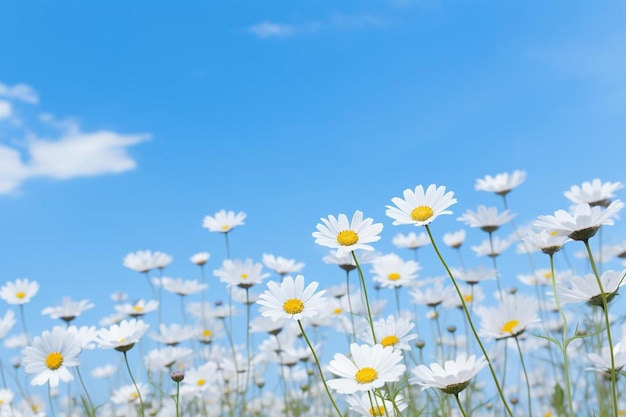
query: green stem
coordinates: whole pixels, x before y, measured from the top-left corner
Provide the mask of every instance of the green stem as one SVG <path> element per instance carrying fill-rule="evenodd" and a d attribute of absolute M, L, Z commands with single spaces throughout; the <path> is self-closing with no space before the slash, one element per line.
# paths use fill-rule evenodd
<path fill-rule="evenodd" d="M 454 394 L 454 396 L 456 400 L 458 406 L 462 416 L 465 417 L 467 417 L 466 413 L 464 411 L 460 400 L 458 394 Z"/>
<path fill-rule="evenodd" d="M 316 353 L 308 338 L 300 320 L 297 320 L 298 325 L 305 340 L 310 349 L 316 364 L 322 381 L 327 394 L 338 416 L 342 417 L 342 413 L 339 409 L 331 393 L 324 377 L 322 368 Z"/>
<path fill-rule="evenodd" d="M 425 226 L 433 247 L 439 259 L 442 263 L 453 284 L 461 302 L 463 310 L 467 319 L 473 334 L 486 360 L 499 395 L 508 415 L 513 417 L 513 414 L 505 397 L 488 354 L 482 342 L 479 337 L 468 309 L 461 291 L 453 275 L 438 248 L 429 226 L 430 225 L 425 225 Z"/>
<path fill-rule="evenodd" d="M 528 417 L 532 417 L 532 403 L 531 390 L 528 375 L 525 364 L 521 348 L 518 337 L 514 336 L 517 347 L 523 372 L 525 377 L 527 391 L 527 395 Z"/>
<path fill-rule="evenodd" d="M 137 392 L 141 407 L 141 413 L 142 417 L 145 417 L 145 413 L 144 411 L 145 407 L 144 404 L 139 387 L 138 387 L 131 370 L 127 356 L 127 352 L 125 350 L 123 353 L 127 369 L 129 373 L 130 377 Z"/>
<path fill-rule="evenodd" d="M 368 297 L 366 285 L 363 273 L 360 265 L 353 250 L 351 253 L 358 270 L 361 284 L 361 289 L 362 289 L 367 311 L 368 316 L 368 320 L 372 334 L 372 337 L 375 345 L 377 341 L 373 324 L 373 321 Z"/>

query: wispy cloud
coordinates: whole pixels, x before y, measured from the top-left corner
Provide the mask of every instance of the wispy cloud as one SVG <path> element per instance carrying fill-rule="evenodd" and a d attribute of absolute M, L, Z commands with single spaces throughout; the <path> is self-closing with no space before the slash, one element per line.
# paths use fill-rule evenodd
<path fill-rule="evenodd" d="M 280 23 L 268 21 L 264 21 L 246 28 L 248 32 L 261 39 L 276 38 L 285 38 L 300 34 L 308 34 L 323 30 L 335 30 L 346 31 L 359 30 L 371 28 L 381 28 L 389 24 L 388 20 L 377 16 L 366 14 L 354 14 L 332 13 L 324 20 L 312 20 L 296 23 Z"/>
<path fill-rule="evenodd" d="M 129 148 L 150 138 L 151 134 L 124 134 L 108 130 L 84 132 L 76 121 L 56 119 L 51 113 L 39 114 L 39 120 L 20 121 L 20 133 L 24 139 L 14 140 L 10 143 L 0 143 L 0 193 L 11 193 L 17 191 L 24 182 L 36 178 L 51 178 L 61 180 L 110 174 L 116 174 L 135 169 L 138 163 L 129 155 Z M 0 94 L 31 104 L 38 103 L 38 96 L 32 88 L 23 84 L 11 88 L 1 84 Z M 2 123 L 2 102 L 9 103 L 8 118 L 12 113 L 12 102 L 0 100 L 0 134 L 7 125 Z M 52 131 L 45 136 L 32 131 Z"/>

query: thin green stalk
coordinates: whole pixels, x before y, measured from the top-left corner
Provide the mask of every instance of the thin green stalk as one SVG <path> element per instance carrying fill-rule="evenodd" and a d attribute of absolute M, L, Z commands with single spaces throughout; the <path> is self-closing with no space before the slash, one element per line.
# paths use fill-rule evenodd
<path fill-rule="evenodd" d="M 593 257 L 592 251 L 588 241 L 589 239 L 582 240 L 583 241 L 587 250 L 588 256 L 601 293 L 602 303 L 602 307 L 604 315 L 608 342 L 609 346 L 611 362 L 611 382 L 613 406 L 615 416 L 618 416 L 618 406 L 617 395 L 615 362 L 614 351 L 610 327 L 610 322 L 608 310 L 608 304 L 607 297 L 605 292 L 595 263 Z"/>
<path fill-rule="evenodd" d="M 366 285 L 363 273 L 360 265 L 357 259 L 356 255 L 353 250 L 351 253 L 358 270 L 361 284 L 361 287 L 365 301 L 368 316 L 368 320 L 372 334 L 374 344 L 377 344 L 377 341 L 373 324 L 373 322 L 367 291 Z"/>
<path fill-rule="evenodd" d="M 130 377 L 137 392 L 140 403 L 141 409 L 141 413 L 142 417 L 145 417 L 145 410 L 144 412 L 145 407 L 144 404 L 139 387 L 138 387 L 131 370 L 127 356 L 127 351 L 124 351 L 123 353 L 127 369 L 129 373 Z"/>
<path fill-rule="evenodd" d="M 462 416 L 464 417 L 468 417 L 467 416 L 463 408 L 458 394 L 454 394 L 454 396 L 456 400 L 458 406 Z"/>
<path fill-rule="evenodd" d="M 352 330 L 352 341 L 356 343 L 356 328 L 354 320 L 354 314 L 352 306 L 350 290 L 349 279 L 349 275 L 350 271 L 346 269 L 346 293 L 348 302 L 349 310 L 349 314 L 351 322 Z"/>
<path fill-rule="evenodd" d="M 514 337 L 518 351 L 523 372 L 525 377 L 527 391 L 527 395 L 528 417 L 532 417 L 532 400 L 530 384 L 521 348 L 518 337 L 516 336 Z"/>
<path fill-rule="evenodd" d="M 336 403 L 332 395 L 324 377 L 322 368 L 316 353 L 308 338 L 300 320 L 297 320 L 300 330 L 306 342 L 310 349 L 316 364 L 323 384 L 327 394 L 336 412 L 339 417 L 343 417 L 341 412 Z"/>
<path fill-rule="evenodd" d="M 569 371 L 569 363 L 567 353 L 568 344 L 566 341 L 568 330 L 568 325 L 567 318 L 560 304 L 557 291 L 554 264 L 553 254 L 549 254 L 551 273 L 552 286 L 555 302 L 563 323 L 562 334 L 561 349 L 563 357 L 564 376 L 566 385 L 566 389 L 568 398 L 569 416 L 574 417 L 574 410 Z"/>
<path fill-rule="evenodd" d="M 430 225 L 425 225 L 425 226 L 433 247 L 439 259 L 442 263 L 453 284 L 462 304 L 463 310 L 467 319 L 473 334 L 486 360 L 499 395 L 508 415 L 513 417 L 513 414 L 505 397 L 488 354 L 482 342 L 479 337 L 461 291 L 453 275 L 438 248 L 429 226 Z"/>
<path fill-rule="evenodd" d="M 77 374 L 81 385 L 85 393 L 90 409 L 88 413 L 88 416 L 95 416 L 95 408 L 91 398 L 83 380 L 80 370 L 80 366 L 77 366 L 76 369 Z"/>

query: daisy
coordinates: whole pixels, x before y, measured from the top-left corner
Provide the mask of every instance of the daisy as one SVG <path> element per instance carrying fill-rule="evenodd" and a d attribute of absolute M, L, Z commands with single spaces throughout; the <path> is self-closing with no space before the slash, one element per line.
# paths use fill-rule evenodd
<path fill-rule="evenodd" d="M 36 374 L 31 381 L 31 385 L 42 385 L 49 381 L 50 387 L 55 387 L 59 385 L 59 381 L 68 382 L 73 380 L 73 376 L 70 372 L 68 368 L 77 366 L 79 363 L 78 356 L 81 351 L 80 343 L 73 333 L 64 328 L 56 325 L 51 331 L 44 331 L 41 336 L 35 337 L 31 346 L 27 346 L 23 351 L 23 363 L 25 372 L 31 374 Z"/>
<path fill-rule="evenodd" d="M 159 326 L 159 333 L 155 333 L 150 336 L 152 339 L 169 346 L 175 346 L 185 341 L 193 338 L 195 334 L 195 330 L 191 327 L 186 325 L 182 327 L 179 323 L 174 323 L 168 326 L 168 325 L 161 323 Z"/>
<path fill-rule="evenodd" d="M 539 308 L 539 304 L 536 298 L 531 297 L 520 294 L 504 296 L 497 307 L 493 307 L 479 306 L 475 307 L 475 311 L 481 319 L 481 335 L 487 338 L 492 338 L 497 340 L 520 336 L 525 330 L 535 327 L 539 320 L 537 315 Z"/>
<path fill-rule="evenodd" d="M 209 285 L 200 283 L 196 280 L 184 280 L 181 278 L 176 278 L 162 277 L 162 278 L 155 280 L 154 283 L 160 286 L 167 291 L 171 293 L 183 296 L 195 294 L 203 291 L 207 289 Z"/>
<path fill-rule="evenodd" d="M 581 186 L 574 185 L 567 191 L 564 194 L 570 201 L 577 204 L 582 203 L 586 203 L 592 206 L 608 206 L 610 202 L 610 199 L 614 197 L 614 192 L 624 187 L 621 182 L 607 182 L 603 183 L 600 179 L 596 178 L 590 182 L 587 181 L 583 182 Z"/>
<path fill-rule="evenodd" d="M 111 401 L 115 404 L 132 404 L 140 402 L 140 393 L 141 397 L 145 397 L 149 394 L 150 390 L 150 386 L 141 382 L 137 382 L 136 387 L 132 384 L 122 386 L 114 391 L 111 396 Z"/>
<path fill-rule="evenodd" d="M 609 346 L 603 346 L 600 354 L 592 353 L 587 353 L 587 358 L 592 365 L 586 370 L 591 370 L 607 374 L 610 377 L 612 367 L 611 354 Z M 616 372 L 621 371 L 626 364 L 626 350 L 621 343 L 617 343 L 613 348 L 614 362 L 614 367 Z"/>
<path fill-rule="evenodd" d="M 406 350 L 411 350 L 409 342 L 417 338 L 417 333 L 410 333 L 415 325 L 406 317 L 399 317 L 396 319 L 393 315 L 389 315 L 386 319 L 382 318 L 374 322 L 374 331 L 379 341 L 384 347 L 391 346 L 395 349 Z M 361 340 L 372 345 L 374 344 L 371 331 L 366 331 L 361 333 Z"/>
<path fill-rule="evenodd" d="M 458 355 L 456 359 L 447 361 L 444 363 L 443 367 L 437 363 L 432 363 L 429 368 L 424 365 L 419 365 L 411 370 L 414 376 L 410 379 L 410 383 L 420 385 L 425 389 L 430 388 L 436 388 L 447 394 L 452 394 L 457 395 L 469 385 L 471 379 L 477 375 L 479 371 L 485 367 L 488 363 L 484 357 L 480 357 L 477 361 L 475 355 L 468 356 L 464 353 Z"/>
<path fill-rule="evenodd" d="M 195 395 L 199 395 L 211 388 L 216 381 L 220 372 L 216 362 L 210 361 L 196 368 L 192 368 L 185 371 L 185 378 L 182 382 L 181 388 L 185 387 L 185 390 L 188 390 Z"/>
<path fill-rule="evenodd" d="M 373 280 L 378 283 L 383 287 L 395 288 L 403 286 L 410 286 L 414 284 L 418 276 L 418 272 L 421 268 L 417 262 L 411 260 L 405 261 L 397 255 L 392 253 L 387 255 L 381 256 L 372 262 L 372 270 L 370 271 L 373 275 Z"/>
<path fill-rule="evenodd" d="M 567 284 L 560 286 L 557 291 L 560 295 L 560 301 L 563 303 L 571 303 L 584 302 L 594 306 L 603 306 L 602 293 L 598 284 L 595 274 L 587 274 L 583 276 L 572 276 Z M 626 275 L 626 270 L 620 271 L 609 270 L 604 272 L 600 277 L 601 284 L 608 303 L 617 295 L 618 290 L 624 283 L 624 279 Z"/>
<path fill-rule="evenodd" d="M 383 223 L 378 223 L 374 224 L 372 218 L 368 218 L 364 219 L 362 211 L 356 210 L 350 222 L 345 214 L 339 214 L 337 219 L 333 215 L 329 215 L 328 219 L 321 217 L 322 224 L 318 223 L 316 227 L 318 231 L 311 233 L 317 244 L 331 248 L 337 248 L 336 252 L 337 256 L 359 249 L 370 251 L 374 251 L 374 248 L 367 244 L 381 240 L 379 235 L 383 228 Z"/>
<path fill-rule="evenodd" d="M 0 297 L 9 304 L 15 304 L 20 305 L 28 303 L 37 293 L 39 289 L 39 284 L 35 281 L 30 281 L 27 279 L 16 279 L 15 282 L 7 282 L 0 290 Z"/>
<path fill-rule="evenodd" d="M 71 297 L 64 297 L 60 306 L 50 307 L 45 308 L 41 311 L 43 315 L 49 315 L 53 319 L 57 319 L 59 318 L 68 323 L 73 320 L 85 311 L 94 307 L 94 304 L 89 302 L 88 300 L 82 300 L 78 302 L 74 301 Z"/>
<path fill-rule="evenodd" d="M 442 238 L 445 244 L 449 246 L 454 249 L 457 249 L 461 247 L 466 237 L 466 233 L 465 230 L 460 230 L 455 232 L 449 233 L 444 233 Z"/>
<path fill-rule="evenodd" d="M 440 215 L 453 213 L 446 209 L 456 203 L 453 192 L 445 192 L 445 186 L 438 187 L 434 184 L 430 184 L 425 192 L 422 185 L 418 185 L 414 190 L 406 189 L 403 194 L 404 198 L 394 197 L 391 201 L 398 207 L 387 206 L 386 215 L 394 219 L 393 225 L 410 224 L 417 226 L 422 226 L 427 225 L 436 219 Z"/>
<path fill-rule="evenodd" d="M 249 288 L 254 285 L 262 282 L 262 280 L 268 277 L 270 273 L 262 273 L 263 264 L 257 263 L 253 263 L 252 259 L 249 258 L 244 261 L 237 259 L 233 260 L 229 259 L 224 260 L 221 268 L 214 271 L 213 274 L 219 278 L 221 282 L 226 283 L 228 287 L 237 286 L 244 288 Z"/>
<path fill-rule="evenodd" d="M 326 290 L 315 292 L 319 286 L 319 282 L 312 282 L 304 288 L 304 277 L 298 274 L 295 279 L 290 276 L 286 276 L 283 280 L 280 285 L 273 281 L 267 282 L 268 290 L 261 294 L 257 304 L 261 305 L 259 312 L 264 316 L 277 320 L 281 318 L 291 318 L 295 320 L 299 320 L 317 315 L 326 304 L 326 300 L 323 296 Z"/>
<path fill-rule="evenodd" d="M 616 200 L 608 205 L 605 209 L 599 206 L 592 207 L 586 203 L 578 204 L 574 209 L 573 215 L 564 210 L 557 210 L 554 215 L 549 215 L 539 216 L 538 220 L 534 223 L 535 226 L 546 229 L 550 232 L 554 232 L 557 236 L 567 236 L 574 240 L 587 240 L 595 235 L 600 226 L 607 225 L 613 225 L 617 212 L 621 210 L 624 205 L 620 200 Z"/>
<path fill-rule="evenodd" d="M 465 222 L 465 224 L 473 228 L 479 228 L 484 231 L 490 233 L 496 231 L 501 225 L 505 224 L 515 217 L 515 215 L 510 213 L 508 209 L 499 214 L 496 207 L 487 207 L 483 205 L 479 205 L 476 212 L 468 210 L 456 220 Z"/>
<path fill-rule="evenodd" d="M 392 242 L 396 247 L 401 248 L 405 248 L 415 250 L 419 248 L 431 244 L 430 239 L 427 234 L 423 232 L 418 235 L 411 231 L 408 235 L 398 234 L 393 237 Z"/>
<path fill-rule="evenodd" d="M 165 371 L 169 370 L 178 363 L 186 361 L 193 357 L 194 350 L 185 347 L 167 346 L 166 347 L 154 349 L 148 352 L 144 357 L 144 361 L 147 371 L 152 372 L 158 370 Z"/>
<path fill-rule="evenodd" d="M 190 259 L 191 262 L 197 265 L 202 266 L 206 264 L 210 258 L 210 253 L 206 252 L 201 252 L 193 255 Z"/>
<path fill-rule="evenodd" d="M 82 326 L 79 328 L 72 325 L 67 328 L 69 332 L 73 334 L 79 342 L 81 350 L 91 350 L 95 348 L 95 342 L 97 335 L 97 330 L 95 326 Z"/>
<path fill-rule="evenodd" d="M 503 196 L 505 195 L 525 181 L 527 174 L 524 170 L 515 170 L 512 174 L 506 173 L 502 173 L 495 175 L 495 177 L 488 175 L 481 179 L 477 179 L 475 185 L 475 189 L 481 191 L 493 192 L 499 195 Z"/>
<path fill-rule="evenodd" d="M 537 233 L 530 230 L 523 239 L 523 241 L 540 250 L 544 253 L 550 255 L 560 251 L 563 245 L 571 239 L 566 236 L 561 236 L 554 232 L 544 229 Z"/>
<path fill-rule="evenodd" d="M 128 268 L 141 273 L 146 273 L 156 267 L 154 260 L 153 253 L 149 250 L 142 250 L 136 252 L 127 254 L 123 260 L 123 265 Z"/>
<path fill-rule="evenodd" d="M 392 416 L 396 415 L 396 412 L 401 412 L 406 409 L 408 405 L 404 400 L 403 395 L 396 395 L 392 402 L 385 393 L 381 395 L 377 393 L 371 394 L 365 393 L 360 395 L 351 395 L 346 398 L 350 409 L 358 415 L 362 417 L 377 417 Z"/>
<path fill-rule="evenodd" d="M 482 241 L 480 245 L 475 246 L 471 246 L 471 248 L 475 253 L 479 257 L 484 256 L 493 257 L 497 257 L 507 249 L 509 248 L 512 242 L 506 239 L 502 239 L 498 236 L 496 236 L 491 239 L 486 239 Z"/>
<path fill-rule="evenodd" d="M 7 310 L 3 317 L 0 318 L 0 339 L 3 339 L 8 333 L 12 329 L 16 322 L 15 315 L 13 310 Z"/>
<path fill-rule="evenodd" d="M 169 265 L 172 261 L 173 257 L 167 254 L 162 252 L 156 251 L 153 255 L 153 264 L 159 269 L 163 269 Z"/>
<path fill-rule="evenodd" d="M 453 269 L 453 275 L 458 278 L 471 285 L 474 285 L 486 280 L 491 280 L 496 279 L 497 273 L 495 269 L 487 268 L 483 266 L 480 266 L 475 268 L 466 270 L 462 269 Z"/>
<path fill-rule="evenodd" d="M 117 312 L 123 314 L 133 317 L 139 317 L 158 309 L 159 302 L 155 300 L 151 300 L 147 301 L 143 299 L 139 299 L 133 304 L 128 303 L 117 305 L 114 307 Z"/>
<path fill-rule="evenodd" d="M 213 216 L 206 215 L 203 220 L 203 227 L 209 229 L 210 232 L 227 233 L 237 226 L 244 225 L 244 221 L 247 213 L 243 212 L 236 213 L 232 211 L 221 210 Z"/>
<path fill-rule="evenodd" d="M 422 289 L 416 288 L 411 291 L 412 302 L 419 305 L 425 305 L 429 307 L 436 307 L 442 303 L 450 294 L 454 287 L 444 287 L 443 282 L 444 282 L 443 278 L 437 278 L 433 280 L 433 286 Z"/>
<path fill-rule="evenodd" d="M 262 260 L 263 264 L 269 269 L 273 270 L 278 274 L 282 276 L 293 273 L 299 272 L 304 267 L 304 263 L 299 263 L 292 259 L 287 259 L 280 256 L 276 257 L 271 254 L 262 254 Z"/>
<path fill-rule="evenodd" d="M 353 257 L 351 253 L 347 253 L 337 254 L 336 251 L 331 251 L 328 255 L 324 256 L 322 260 L 328 264 L 335 264 L 339 266 L 343 271 L 349 272 L 356 269 L 356 264 Z M 359 252 L 357 256 L 356 256 L 360 265 L 371 263 L 381 255 L 379 253 L 366 251 L 367 252 Z"/>
<path fill-rule="evenodd" d="M 112 348 L 118 351 L 125 352 L 131 349 L 141 338 L 148 328 L 150 326 L 141 320 L 133 319 L 129 321 L 124 320 L 119 324 L 114 324 L 108 329 L 100 329 L 96 340 L 100 348 L 107 349 Z"/>
<path fill-rule="evenodd" d="M 380 343 L 373 346 L 351 343 L 350 348 L 350 358 L 342 354 L 336 353 L 326 369 L 338 377 L 327 382 L 328 386 L 341 394 L 351 394 L 361 391 L 368 391 L 382 387 L 385 383 L 399 381 L 407 368 L 401 362 L 403 358 L 400 350 L 394 350 L 392 346 L 383 347 Z"/>

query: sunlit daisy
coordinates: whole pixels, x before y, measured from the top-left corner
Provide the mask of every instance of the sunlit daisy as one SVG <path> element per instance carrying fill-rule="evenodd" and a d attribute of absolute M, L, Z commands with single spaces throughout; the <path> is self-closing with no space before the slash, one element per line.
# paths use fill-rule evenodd
<path fill-rule="evenodd" d="M 119 324 L 114 324 L 108 329 L 100 329 L 98 333 L 97 342 L 100 348 L 107 349 L 113 348 L 118 351 L 125 352 L 131 349 L 141 338 L 149 327 L 149 325 L 141 320 L 133 319 L 129 321 L 124 320 Z"/>
<path fill-rule="evenodd" d="M 163 278 L 158 278 L 153 282 L 160 286 L 165 290 L 171 293 L 183 296 L 199 293 L 207 289 L 209 285 L 200 283 L 196 280 L 184 280 L 181 278 L 177 278 L 161 277 Z"/>
<path fill-rule="evenodd" d="M 415 288 L 411 290 L 412 302 L 419 305 L 425 305 L 429 307 L 436 307 L 442 303 L 450 294 L 453 289 L 451 286 L 445 287 L 443 278 L 437 278 L 433 280 L 433 285 L 419 288 Z"/>
<path fill-rule="evenodd" d="M 233 260 L 229 259 L 224 260 L 221 268 L 214 270 L 213 274 L 219 278 L 221 282 L 226 283 L 229 287 L 234 286 L 238 286 L 242 288 L 249 288 L 254 285 L 259 284 L 266 278 L 269 276 L 269 273 L 262 273 L 263 264 L 255 263 L 249 258 L 244 261 L 237 259 Z"/>
<path fill-rule="evenodd" d="M 446 209 L 456 203 L 453 192 L 446 193 L 446 186 L 438 186 L 432 184 L 424 191 L 423 185 L 418 185 L 414 190 L 406 189 L 403 194 L 403 198 L 395 197 L 391 200 L 397 207 L 387 206 L 386 215 L 394 219 L 393 225 L 408 224 L 418 226 L 428 225 L 440 215 L 453 213 Z"/>
<path fill-rule="evenodd" d="M 624 187 L 621 182 L 607 182 L 603 183 L 600 179 L 596 178 L 590 182 L 588 181 L 583 182 L 581 186 L 574 185 L 569 190 L 564 193 L 565 197 L 574 203 L 586 203 L 592 206 L 608 206 L 616 191 Z"/>
<path fill-rule="evenodd" d="M 338 219 L 331 215 L 327 218 L 321 218 L 322 224 L 318 223 L 316 227 L 318 231 L 312 233 L 316 243 L 323 246 L 336 249 L 337 257 L 345 253 L 349 253 L 358 249 L 374 251 L 374 248 L 367 244 L 381 240 L 379 235 L 383 228 L 383 223 L 378 223 L 374 224 L 372 218 L 368 218 L 364 219 L 362 211 L 356 210 L 350 222 L 345 214 L 339 214 Z"/>
<path fill-rule="evenodd" d="M 479 228 L 484 231 L 490 233 L 496 231 L 500 226 L 509 222 L 515 215 L 510 213 L 509 210 L 505 210 L 499 214 L 497 207 L 487 207 L 483 205 L 479 205 L 476 212 L 468 210 L 456 220 L 464 222 L 467 225 L 473 228 Z"/>
<path fill-rule="evenodd" d="M 19 305 L 28 303 L 37 293 L 39 289 L 39 284 L 35 281 L 30 281 L 27 279 L 17 279 L 13 282 L 7 282 L 0 290 L 0 297 L 9 304 Z"/>
<path fill-rule="evenodd" d="M 381 256 L 372 262 L 372 270 L 370 271 L 373 275 L 373 280 L 378 283 L 383 287 L 394 288 L 404 286 L 410 286 L 414 284 L 418 276 L 418 272 L 421 268 L 417 262 L 411 260 L 405 261 L 397 255 L 392 253 L 387 255 Z"/>
<path fill-rule="evenodd" d="M 227 233 L 231 231 L 234 228 L 238 226 L 244 225 L 244 221 L 246 217 L 246 213 L 242 211 L 238 213 L 231 211 L 227 211 L 222 209 L 213 216 L 206 215 L 203 220 L 203 227 L 208 229 L 210 232 Z"/>
<path fill-rule="evenodd" d="M 406 350 L 412 349 L 408 343 L 417 338 L 417 334 L 410 331 L 416 326 L 406 317 L 396 317 L 390 314 L 386 319 L 382 318 L 375 321 L 373 325 L 375 333 L 380 344 L 384 346 L 391 346 L 395 349 Z M 374 344 L 371 331 L 365 331 L 361 333 L 361 339 L 370 344 Z"/>
<path fill-rule="evenodd" d="M 492 257 L 496 257 L 503 253 L 507 249 L 511 246 L 512 242 L 506 239 L 502 239 L 498 236 L 494 236 L 491 240 L 487 239 L 483 240 L 480 245 L 472 245 L 471 248 L 478 257 L 485 256 Z"/>
<path fill-rule="evenodd" d="M 570 241 L 570 237 L 558 235 L 557 233 L 544 229 L 537 233 L 530 230 L 523 239 L 525 242 L 549 255 L 558 252 L 564 244 Z"/>
<path fill-rule="evenodd" d="M 402 355 L 400 350 L 396 350 L 391 346 L 383 347 L 380 343 L 373 346 L 351 343 L 350 348 L 350 357 L 337 353 L 326 368 L 338 377 L 327 382 L 328 386 L 341 394 L 350 394 L 362 391 L 368 391 L 382 387 L 385 383 L 398 381 L 404 373 L 406 368 L 401 362 Z"/>
<path fill-rule="evenodd" d="M 594 306 L 603 306 L 602 293 L 598 284 L 595 274 L 587 274 L 583 276 L 573 276 L 563 283 L 557 289 L 561 303 L 570 303 L 585 302 Z M 609 270 L 601 273 L 600 280 L 608 303 L 617 295 L 619 287 L 625 284 L 626 270 L 620 271 Z"/>
<path fill-rule="evenodd" d="M 592 352 L 587 354 L 587 358 L 592 366 L 586 369 L 606 374 L 610 378 L 611 371 L 613 367 L 611 359 L 611 352 L 609 346 L 602 346 L 600 354 Z M 614 359 L 613 359 L 615 371 L 620 372 L 626 365 L 626 347 L 623 347 L 621 343 L 617 343 L 613 348 L 613 353 Z"/>
<path fill-rule="evenodd" d="M 428 236 L 425 232 L 420 233 L 419 235 L 414 232 L 410 232 L 410 233 L 406 235 L 402 234 L 397 234 L 393 237 L 392 242 L 396 247 L 401 248 L 405 248 L 415 250 L 421 247 L 431 244 L 430 238 Z"/>
<path fill-rule="evenodd" d="M 262 294 L 257 302 L 261 306 L 259 310 L 263 316 L 277 320 L 281 318 L 291 318 L 297 320 L 307 317 L 312 317 L 318 314 L 325 305 L 326 300 L 323 296 L 326 290 L 315 292 L 320 284 L 314 281 L 304 287 L 305 282 L 303 275 L 297 275 L 295 279 L 290 276 L 286 276 L 279 286 L 274 280 L 267 283 L 268 289 Z"/>
<path fill-rule="evenodd" d="M 143 299 L 139 299 L 133 304 L 128 303 L 117 305 L 114 307 L 117 312 L 133 317 L 139 317 L 144 315 L 150 312 L 157 310 L 159 305 L 158 301 L 152 300 L 147 301 Z"/>
<path fill-rule="evenodd" d="M 78 339 L 81 350 L 90 350 L 96 347 L 95 343 L 97 336 L 98 332 L 95 326 L 85 326 L 77 327 L 72 325 L 67 328 L 70 333 L 74 334 L 74 336 Z"/>
<path fill-rule="evenodd" d="M 57 319 L 59 318 L 66 322 L 70 322 L 80 315 L 85 311 L 94 307 L 94 304 L 87 300 L 75 301 L 70 297 L 68 296 L 63 298 L 61 306 L 49 307 L 42 309 L 42 315 L 49 315 L 53 319 Z"/>
<path fill-rule="evenodd" d="M 453 269 L 453 275 L 458 278 L 471 285 L 474 285 L 486 280 L 492 280 L 496 279 L 496 271 L 497 270 L 481 266 L 471 269 Z"/>
<path fill-rule="evenodd" d="M 349 405 L 350 410 L 362 417 L 384 417 L 397 415 L 397 412 L 401 412 L 407 408 L 408 406 L 402 395 L 398 395 L 394 396 L 393 401 L 386 395 L 380 395 L 377 393 L 371 394 L 365 393 L 363 394 L 355 394 L 346 397 L 346 400 Z"/>
<path fill-rule="evenodd" d="M 170 370 L 178 364 L 192 359 L 194 351 L 191 349 L 186 347 L 166 346 L 165 347 L 154 349 L 148 352 L 143 358 L 147 370 L 153 372 L 158 370 L 165 371 Z"/>
<path fill-rule="evenodd" d="M 152 251 L 148 250 L 141 250 L 136 252 L 127 254 L 123 260 L 123 265 L 128 268 L 138 272 L 144 273 L 148 272 L 156 267 Z"/>
<path fill-rule="evenodd" d="M 475 355 L 468 356 L 464 353 L 458 355 L 456 359 L 447 361 L 444 363 L 443 367 L 437 363 L 433 363 L 428 367 L 424 365 L 419 365 L 411 370 L 414 376 L 410 379 L 410 383 L 419 385 L 423 387 L 422 389 L 432 388 L 436 388 L 447 394 L 457 394 L 464 390 L 469 384 L 472 378 L 476 376 L 480 370 L 484 368 L 488 363 L 484 357 L 476 359 Z"/>
<path fill-rule="evenodd" d="M 210 258 L 210 256 L 211 256 L 209 252 L 201 252 L 194 254 L 190 259 L 191 262 L 197 265 L 202 266 L 206 264 Z"/>
<path fill-rule="evenodd" d="M 220 373 L 217 365 L 214 361 L 210 361 L 196 368 L 192 368 L 185 371 L 185 378 L 182 382 L 182 386 L 186 387 L 189 391 L 195 395 L 198 395 L 210 389 L 217 380 Z"/>
<path fill-rule="evenodd" d="M 300 272 L 304 266 L 305 263 L 297 262 L 293 259 L 288 259 L 280 256 L 276 257 L 271 254 L 262 254 L 262 262 L 267 268 L 272 270 L 281 276 L 289 274 L 294 273 Z"/>
<path fill-rule="evenodd" d="M 506 173 L 500 173 L 494 176 L 487 175 L 482 179 L 477 179 L 475 185 L 475 190 L 497 193 L 495 194 L 503 196 L 505 195 L 525 181 L 527 174 L 524 170 L 515 170 L 512 174 Z"/>
<path fill-rule="evenodd" d="M 348 272 L 356 269 L 356 264 L 353 257 L 351 253 L 345 253 L 337 254 L 336 251 L 330 251 L 329 254 L 325 255 L 322 260 L 328 264 L 334 264 L 338 265 L 341 269 Z M 376 252 L 364 251 L 354 252 L 357 258 L 360 265 L 371 263 L 378 258 L 380 254 Z"/>
<path fill-rule="evenodd" d="M 80 344 L 77 338 L 70 332 L 66 329 L 60 326 L 56 326 L 50 331 L 44 331 L 41 336 L 35 337 L 31 346 L 27 346 L 23 351 L 23 363 L 25 372 L 31 374 L 36 374 L 31 381 L 31 385 L 42 385 L 49 381 L 50 387 L 55 387 L 59 385 L 59 381 L 68 382 L 73 380 L 73 376 L 70 372 L 68 368 L 77 366 L 79 363 L 78 356 L 81 351 Z"/>
<path fill-rule="evenodd" d="M 11 390 L 7 389 L 0 389 L 0 412 L 4 409 L 9 409 L 10 411 L 10 405 L 13 400 L 14 396 L 14 394 Z M 10 415 L 10 413 L 6 413 L 6 415 Z M 0 415 L 4 415 L 2 414 L 0 413 Z"/>
<path fill-rule="evenodd" d="M 571 214 L 564 210 L 557 210 L 554 215 L 549 215 L 539 216 L 534 225 L 538 227 L 560 236 L 567 236 L 574 240 L 587 240 L 595 235 L 600 226 L 606 225 L 609 226 L 614 224 L 614 218 L 624 205 L 619 199 L 611 203 L 605 208 L 598 206 L 591 207 L 590 205 L 585 203 L 579 204 L 574 208 L 574 212 Z"/>
<path fill-rule="evenodd" d="M 450 233 L 444 233 L 442 238 L 445 244 L 449 246 L 454 249 L 460 248 L 464 242 L 466 237 L 466 231 L 462 229 L 458 231 Z"/>
<path fill-rule="evenodd" d="M 137 388 L 132 384 L 122 386 L 118 388 L 112 393 L 111 397 L 111 401 L 115 404 L 130 404 L 139 403 L 140 399 L 139 394 L 137 390 L 141 393 L 141 398 L 146 398 L 150 391 L 150 386 L 141 382 L 137 382 Z"/>
<path fill-rule="evenodd" d="M 503 298 L 496 307 L 478 306 L 473 309 L 481 319 L 481 329 L 480 334 L 487 338 L 492 338 L 496 340 L 519 336 L 526 330 L 535 327 L 539 321 L 538 316 L 539 304 L 536 298 L 527 296 L 520 294 L 508 295 Z"/>
<path fill-rule="evenodd" d="M 161 323 L 159 326 L 159 332 L 151 334 L 150 338 L 169 346 L 175 346 L 187 340 L 192 339 L 195 335 L 195 331 L 190 325 L 182 325 L 175 323 L 168 325 Z"/>
<path fill-rule="evenodd" d="M 5 314 L 0 319 L 0 339 L 3 339 L 13 327 L 16 323 L 15 314 L 12 310 L 7 310 Z"/>

